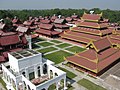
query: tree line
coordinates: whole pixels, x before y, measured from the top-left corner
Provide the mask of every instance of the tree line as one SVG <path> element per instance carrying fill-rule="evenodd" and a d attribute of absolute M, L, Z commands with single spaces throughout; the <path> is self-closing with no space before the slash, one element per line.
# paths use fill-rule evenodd
<path fill-rule="evenodd" d="M 52 9 L 38 10 L 0 10 L 0 19 L 8 17 L 10 18 L 14 18 L 14 16 L 16 16 L 22 20 L 22 21 L 27 20 L 29 16 L 31 16 L 36 17 L 41 16 L 45 17 L 43 16 L 53 16 L 54 14 L 58 15 L 62 15 L 66 17 L 73 15 L 74 12 L 75 14 L 80 16 L 80 17 L 82 16 L 84 12 L 88 13 L 92 10 L 97 14 L 101 13 L 101 12 L 103 13 L 103 17 L 106 18 L 107 18 L 111 21 L 109 22 L 120 22 L 120 10 L 109 10 L 111 9 L 102 10 L 98 8 L 88 9 L 90 10 L 86 9 L 64 9 L 54 8 L 56 9 Z"/>

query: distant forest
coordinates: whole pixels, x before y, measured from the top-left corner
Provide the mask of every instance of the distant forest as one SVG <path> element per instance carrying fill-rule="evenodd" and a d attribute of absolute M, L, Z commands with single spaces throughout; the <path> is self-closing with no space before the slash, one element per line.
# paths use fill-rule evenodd
<path fill-rule="evenodd" d="M 40 16 L 53 16 L 54 14 L 58 15 L 62 15 L 66 17 L 73 15 L 73 13 L 74 13 L 80 16 L 80 17 L 82 16 L 84 12 L 89 13 L 90 10 L 94 10 L 95 11 L 94 13 L 98 14 L 102 12 L 103 13 L 103 17 L 106 18 L 107 18 L 111 21 L 109 22 L 120 22 L 120 10 L 109 10 L 111 9 L 102 10 L 98 8 L 94 8 L 89 10 L 85 9 L 63 9 L 55 8 L 57 9 L 53 9 L 39 10 L 0 10 L 0 19 L 3 18 L 7 17 L 11 18 L 15 18 L 13 17 L 16 16 L 22 20 L 22 21 L 26 20 L 29 16 L 37 17 Z"/>

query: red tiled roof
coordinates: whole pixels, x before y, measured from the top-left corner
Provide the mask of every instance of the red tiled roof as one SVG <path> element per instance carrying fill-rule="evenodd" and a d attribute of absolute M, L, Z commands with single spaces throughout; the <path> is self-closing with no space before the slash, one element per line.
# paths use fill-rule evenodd
<path fill-rule="evenodd" d="M 112 34 L 113 35 L 109 35 L 110 37 L 111 38 L 120 40 L 120 35 L 116 35 Z"/>
<path fill-rule="evenodd" d="M 17 23 L 18 21 L 18 19 L 14 19 L 13 18 L 12 23 Z"/>
<path fill-rule="evenodd" d="M 36 38 L 40 36 L 37 34 L 32 34 L 31 36 L 32 40 L 34 38 Z"/>
<path fill-rule="evenodd" d="M 82 18 L 80 19 L 87 20 L 91 20 L 89 21 L 93 20 L 96 21 L 100 20 L 101 16 L 100 14 L 83 14 Z"/>
<path fill-rule="evenodd" d="M 19 36 L 17 35 L 10 35 L 12 36 L 8 36 L 0 37 L 0 45 L 3 46 L 14 44 L 21 42 L 20 41 Z"/>
<path fill-rule="evenodd" d="M 44 20 L 40 20 L 40 22 L 46 24 L 50 24 L 52 22 L 50 20 L 44 19 L 46 20 L 42 19 Z"/>
<path fill-rule="evenodd" d="M 29 21 L 24 21 L 23 25 L 24 23 L 24 25 L 31 26 L 33 22 Z"/>
<path fill-rule="evenodd" d="M 71 17 L 67 17 L 66 20 L 67 22 L 71 22 L 73 19 Z"/>
<path fill-rule="evenodd" d="M 119 44 L 120 46 L 120 40 L 112 38 L 109 38 L 110 42 L 114 45 L 115 45 Z"/>
<path fill-rule="evenodd" d="M 69 31 L 64 34 L 68 34 L 72 36 L 81 37 L 85 37 L 87 39 L 92 40 L 96 41 L 94 40 L 99 40 L 100 38 L 100 36 L 97 36 L 89 34 L 82 33 L 71 31 Z"/>
<path fill-rule="evenodd" d="M 95 50 L 90 49 L 83 52 L 79 53 L 78 54 L 78 55 L 89 59 L 94 61 L 95 60 L 97 59 L 97 52 L 96 54 Z"/>
<path fill-rule="evenodd" d="M 67 28 L 68 30 L 69 26 L 68 25 L 56 24 L 54 24 L 56 28 L 58 28 L 62 29 Z"/>
<path fill-rule="evenodd" d="M 4 34 L 4 32 L 0 35 L 3 36 L 8 36 L 15 35 L 17 33 L 15 32 L 5 32 Z"/>
<path fill-rule="evenodd" d="M 52 16 L 51 19 L 55 20 L 56 18 L 57 20 L 57 16 Z"/>
<path fill-rule="evenodd" d="M 79 65 L 87 68 L 92 70 L 96 69 L 96 63 L 89 61 L 86 59 L 82 57 L 75 56 L 71 56 L 65 59 L 67 59 L 67 60 L 77 65 Z"/>
<path fill-rule="evenodd" d="M 120 30 L 116 30 L 116 34 L 119 34 L 120 36 Z"/>
<path fill-rule="evenodd" d="M 28 28 L 27 27 L 17 26 L 19 27 L 15 30 L 23 33 L 28 31 Z"/>
<path fill-rule="evenodd" d="M 109 65 L 112 64 L 112 63 L 120 58 L 120 50 L 118 49 L 110 48 L 100 53 L 96 53 L 95 50 L 91 50 L 91 49 L 85 51 L 77 54 L 73 56 L 67 57 L 66 59 L 67 61 L 82 67 L 89 70 L 94 72 L 97 73 L 99 72 Z"/>
<path fill-rule="evenodd" d="M 100 34 L 100 30 L 93 29 L 81 27 L 75 27 L 71 29 L 74 31 L 76 31 L 85 33 L 92 34 L 96 34 L 94 35 Z"/>
<path fill-rule="evenodd" d="M 88 28 L 82 27 L 76 27 L 72 28 L 72 31 L 75 31 L 85 33 L 96 35 L 101 35 L 99 36 L 103 35 L 110 34 L 112 33 L 112 29 L 99 30 L 95 29 Z"/>
<path fill-rule="evenodd" d="M 119 51 L 119 49 L 109 48 L 110 49 L 106 49 L 106 50 L 101 52 L 97 54 L 98 60 L 99 58 L 99 62 L 109 57 L 110 56 L 114 55 L 115 53 Z"/>
<path fill-rule="evenodd" d="M 54 28 L 54 25 L 50 24 L 41 24 L 39 25 L 40 29 L 44 29 L 51 30 Z"/>
<path fill-rule="evenodd" d="M 93 41 L 93 45 L 94 43 L 95 48 L 97 51 L 98 52 L 111 46 L 111 45 L 110 41 L 106 38 L 102 38 L 102 39 L 95 41 Z"/>
<path fill-rule="evenodd" d="M 120 49 L 119 51 L 108 57 L 103 60 L 99 63 L 98 64 L 99 71 L 103 70 L 103 69 L 111 64 L 115 61 L 119 59 L 120 59 Z M 112 51 L 111 50 L 111 52 L 112 52 Z"/>
<path fill-rule="evenodd" d="M 78 15 L 73 15 L 71 16 L 73 19 L 78 18 Z"/>
<path fill-rule="evenodd" d="M 62 32 L 52 31 L 47 30 L 43 29 L 39 29 L 41 30 L 36 30 L 35 32 L 45 35 L 51 36 L 54 35 L 58 35 Z"/>
<path fill-rule="evenodd" d="M 66 19 L 62 19 L 56 18 L 58 19 L 55 19 L 54 23 L 59 24 L 64 24 L 65 20 Z"/>
<path fill-rule="evenodd" d="M 83 37 L 79 37 L 73 36 L 67 34 L 63 34 L 62 36 L 61 34 L 61 37 L 67 39 L 79 42 L 88 43 L 90 42 L 90 40 Z"/>
<path fill-rule="evenodd" d="M 79 21 L 78 26 L 90 27 L 95 28 L 104 28 L 108 26 L 107 24 L 103 23 L 99 24 L 94 22 L 80 22 Z"/>

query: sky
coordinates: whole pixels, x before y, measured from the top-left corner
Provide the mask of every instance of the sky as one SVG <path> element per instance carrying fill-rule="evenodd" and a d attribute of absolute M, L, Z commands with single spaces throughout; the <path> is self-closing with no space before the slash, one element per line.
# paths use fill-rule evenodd
<path fill-rule="evenodd" d="M 90 9 L 94 8 L 107 9 L 116 10 L 120 10 L 120 0 L 0 0 L 0 9 L 14 9 L 14 10 L 18 9 L 22 10 L 23 9 L 52 9 L 56 8 L 65 9 L 71 8 L 72 9 L 83 9 L 81 8 Z"/>

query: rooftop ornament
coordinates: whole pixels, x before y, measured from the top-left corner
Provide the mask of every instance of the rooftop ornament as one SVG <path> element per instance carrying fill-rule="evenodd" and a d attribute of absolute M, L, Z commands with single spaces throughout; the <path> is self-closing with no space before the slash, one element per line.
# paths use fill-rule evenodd
<path fill-rule="evenodd" d="M 90 11 L 90 14 L 93 14 L 94 12 L 95 11 Z"/>
<path fill-rule="evenodd" d="M 61 16 L 61 15 L 59 15 L 58 17 L 60 20 Z"/>

